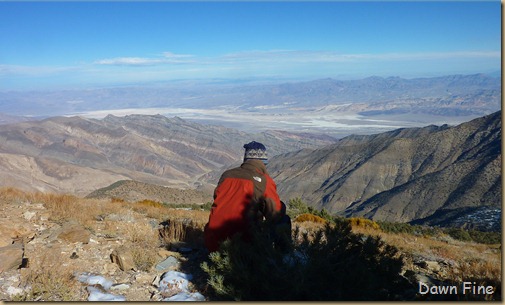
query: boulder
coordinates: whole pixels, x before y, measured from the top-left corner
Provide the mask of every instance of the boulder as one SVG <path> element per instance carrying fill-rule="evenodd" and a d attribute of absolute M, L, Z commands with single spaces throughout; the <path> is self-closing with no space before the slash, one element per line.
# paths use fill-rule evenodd
<path fill-rule="evenodd" d="M 131 253 L 126 247 L 122 246 L 112 251 L 111 255 L 110 253 L 110 257 L 112 262 L 117 264 L 122 271 L 128 271 L 136 268 L 135 267 L 135 266 L 132 254 Z"/>
<path fill-rule="evenodd" d="M 0 248 L 0 272 L 17 269 L 21 266 L 23 262 L 24 248 L 22 243 L 17 243 L 6 246 Z"/>

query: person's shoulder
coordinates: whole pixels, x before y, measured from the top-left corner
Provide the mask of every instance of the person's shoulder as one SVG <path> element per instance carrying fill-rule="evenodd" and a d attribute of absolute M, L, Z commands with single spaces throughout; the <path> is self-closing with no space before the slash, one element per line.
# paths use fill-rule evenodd
<path fill-rule="evenodd" d="M 234 167 L 236 168 L 229 169 L 222 173 L 221 179 L 228 178 L 245 178 L 249 176 L 250 176 L 248 172 L 248 171 L 241 167 Z"/>

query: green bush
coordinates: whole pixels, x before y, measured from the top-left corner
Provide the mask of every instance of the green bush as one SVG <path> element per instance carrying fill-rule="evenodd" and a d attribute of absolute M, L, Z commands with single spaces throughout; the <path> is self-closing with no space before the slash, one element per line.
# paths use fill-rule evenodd
<path fill-rule="evenodd" d="M 309 206 L 300 198 L 296 197 L 290 199 L 287 205 L 287 209 L 286 214 L 290 216 L 290 218 L 294 219 L 298 216 L 304 214 L 311 214 L 322 218 L 329 222 L 334 222 L 333 217 L 324 207 L 321 211 Z"/>
<path fill-rule="evenodd" d="M 272 240 L 265 229 L 257 231 L 250 242 L 245 242 L 237 235 L 222 244 L 220 250 L 209 255 L 209 261 L 202 263 L 201 267 L 208 275 L 208 283 L 214 293 L 213 300 L 267 301 L 347 301 L 386 300 L 405 299 L 404 293 L 412 286 L 399 275 L 403 265 L 403 260 L 398 250 L 394 247 L 386 244 L 378 237 L 369 237 L 352 233 L 350 224 L 342 222 L 335 225 L 327 225 L 310 240 L 305 234 L 302 242 L 293 246 L 287 253 L 276 250 L 272 245 Z"/>
<path fill-rule="evenodd" d="M 295 198 L 291 198 L 288 202 L 286 211 L 289 216 L 294 219 L 297 215 L 308 213 L 309 210 L 307 204 L 303 202 L 301 198 L 297 197 Z"/>

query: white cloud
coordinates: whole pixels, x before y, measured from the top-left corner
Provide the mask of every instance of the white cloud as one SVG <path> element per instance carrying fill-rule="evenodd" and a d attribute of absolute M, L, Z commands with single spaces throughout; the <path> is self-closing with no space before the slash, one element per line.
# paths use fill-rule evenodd
<path fill-rule="evenodd" d="M 163 52 L 161 57 L 150 58 L 140 57 L 120 57 L 107 59 L 103 59 L 95 61 L 95 64 L 102 65 L 113 65 L 136 66 L 145 66 L 163 64 L 173 64 L 192 63 L 193 61 L 188 59 L 193 57 L 192 55 L 182 54 L 177 54 L 170 52 Z"/>

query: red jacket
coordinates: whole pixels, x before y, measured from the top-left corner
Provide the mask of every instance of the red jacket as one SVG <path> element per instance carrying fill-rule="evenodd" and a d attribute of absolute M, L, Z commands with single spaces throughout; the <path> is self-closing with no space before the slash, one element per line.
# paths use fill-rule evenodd
<path fill-rule="evenodd" d="M 229 170 L 223 173 L 214 192 L 214 201 L 211 210 L 208 223 L 206 224 L 204 234 L 205 240 L 205 244 L 209 251 L 217 251 L 221 242 L 239 232 L 246 234 L 252 222 L 264 217 L 268 220 L 274 221 L 280 218 L 286 212 L 283 208 L 276 189 L 276 185 L 272 179 L 268 174 L 265 166 L 261 160 L 249 159 L 244 162 L 240 167 Z"/>

